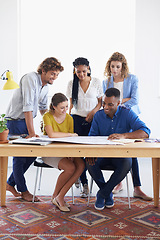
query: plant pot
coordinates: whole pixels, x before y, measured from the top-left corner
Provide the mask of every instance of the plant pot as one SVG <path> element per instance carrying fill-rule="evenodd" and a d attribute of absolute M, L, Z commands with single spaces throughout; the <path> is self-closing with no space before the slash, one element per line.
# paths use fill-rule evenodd
<path fill-rule="evenodd" d="M 8 137 L 9 129 L 4 130 L 1 134 L 0 132 L 0 142 L 8 142 L 7 137 Z"/>

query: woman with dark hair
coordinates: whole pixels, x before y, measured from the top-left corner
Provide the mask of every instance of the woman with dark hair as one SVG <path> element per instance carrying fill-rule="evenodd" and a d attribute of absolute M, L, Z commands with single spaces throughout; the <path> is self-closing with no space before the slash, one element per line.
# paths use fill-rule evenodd
<path fill-rule="evenodd" d="M 114 52 L 107 62 L 105 69 L 104 74 L 106 78 L 103 82 L 103 90 L 104 94 L 105 92 L 108 88 L 114 88 L 112 87 L 119 89 L 120 93 L 120 98 L 121 104 L 128 108 L 132 109 L 137 115 L 140 114 L 140 110 L 138 104 L 138 78 L 134 75 L 129 73 L 129 69 L 128 66 L 127 61 L 124 55 L 118 52 Z M 133 196 L 145 200 L 152 200 L 152 198 L 143 193 L 140 187 L 141 185 L 139 173 L 139 168 L 137 158 L 132 158 L 132 169 L 131 169 L 133 181 L 134 189 Z M 113 191 L 113 193 L 117 193 L 123 190 L 122 185 L 122 183 L 121 183 L 115 187 Z"/>
<path fill-rule="evenodd" d="M 84 161 L 80 158 L 75 158 L 63 157 L 65 158 L 57 157 L 42 157 L 43 161 L 47 164 L 53 167 L 63 171 L 58 177 L 54 192 L 51 200 L 53 204 L 57 206 L 60 210 L 65 212 L 70 211 L 68 203 L 66 203 L 64 199 L 65 195 L 71 187 L 80 176 L 84 169 Z M 43 128 L 44 135 L 48 135 L 51 138 L 77 136 L 73 130 L 73 118 L 65 112 L 68 110 L 68 100 L 65 95 L 61 93 L 57 93 L 52 97 L 49 111 L 43 115 Z"/>
<path fill-rule="evenodd" d="M 78 134 L 80 136 L 87 136 L 89 132 L 93 118 L 94 114 L 101 108 L 102 103 L 102 99 L 103 93 L 101 83 L 97 78 L 91 77 L 91 69 L 89 65 L 89 61 L 86 58 L 80 57 L 73 62 L 74 69 L 73 70 L 73 80 L 72 80 L 68 83 L 67 92 L 66 96 L 70 99 L 70 103 L 69 114 L 72 114 L 72 116 L 74 120 L 74 132 Z M 80 178 L 81 182 L 83 186 L 83 189 L 81 193 L 81 197 L 87 197 L 88 193 L 88 181 L 86 175 L 86 169 L 85 169 Z"/>

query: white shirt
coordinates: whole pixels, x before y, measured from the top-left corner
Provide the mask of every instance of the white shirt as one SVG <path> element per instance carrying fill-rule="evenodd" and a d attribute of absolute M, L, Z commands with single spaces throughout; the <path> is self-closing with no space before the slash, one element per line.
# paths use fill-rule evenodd
<path fill-rule="evenodd" d="M 102 85 L 99 79 L 95 78 L 91 78 L 91 80 L 88 88 L 85 94 L 79 83 L 78 98 L 77 106 L 75 109 L 74 105 L 71 111 L 71 114 L 75 114 L 80 116 L 82 117 L 86 117 L 88 113 L 94 109 L 98 103 L 98 98 L 102 97 L 103 95 Z M 68 84 L 67 90 L 66 94 L 68 98 L 72 98 L 72 90 L 73 80 L 71 80 Z"/>
<path fill-rule="evenodd" d="M 38 108 L 40 109 L 38 110 L 44 110 L 48 108 L 47 103 L 48 85 L 46 85 L 42 87 L 41 75 L 35 72 L 31 72 L 23 76 L 20 81 L 20 88 L 16 89 L 16 90 L 10 103 L 6 113 L 6 117 L 14 119 L 25 119 L 24 112 L 32 111 L 33 115 L 33 119 L 34 118 L 36 117 Z"/>
<path fill-rule="evenodd" d="M 120 92 L 120 102 L 122 102 L 123 96 L 123 81 L 121 82 L 114 82 L 114 88 L 117 88 Z"/>

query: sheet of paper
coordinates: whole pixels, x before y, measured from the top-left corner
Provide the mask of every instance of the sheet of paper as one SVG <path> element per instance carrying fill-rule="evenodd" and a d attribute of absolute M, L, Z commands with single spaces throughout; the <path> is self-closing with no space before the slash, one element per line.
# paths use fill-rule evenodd
<path fill-rule="evenodd" d="M 122 139 L 108 140 L 108 137 L 106 136 L 77 136 L 73 137 L 55 138 L 50 138 L 47 136 L 42 135 L 42 136 L 37 138 L 35 137 L 26 139 L 24 138 L 14 140 L 10 141 L 10 143 L 21 144 L 29 144 L 46 145 L 55 142 L 75 143 L 78 144 L 88 144 L 105 145 L 123 145 L 127 143 L 132 143 L 136 141 L 135 139 Z"/>
<path fill-rule="evenodd" d="M 47 138 L 45 135 L 44 139 L 48 139 L 53 142 L 64 142 L 69 143 L 86 144 L 91 144 L 106 145 L 106 144 L 109 145 L 123 145 L 123 143 L 119 142 L 110 141 L 107 136 L 80 136 L 72 137 L 56 138 Z M 43 139 L 43 137 L 40 137 L 40 139 Z"/>
<path fill-rule="evenodd" d="M 137 140 L 135 139 L 116 139 L 112 140 L 113 142 L 120 143 L 125 143 L 123 144 L 129 143 L 133 143 Z"/>

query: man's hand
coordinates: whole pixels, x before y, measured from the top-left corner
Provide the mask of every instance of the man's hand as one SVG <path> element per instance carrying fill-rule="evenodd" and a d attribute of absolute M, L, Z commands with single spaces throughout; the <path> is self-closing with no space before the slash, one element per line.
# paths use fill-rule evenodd
<path fill-rule="evenodd" d="M 120 134 L 114 133 L 116 134 L 111 134 L 108 138 L 108 140 L 121 139 L 125 139 L 125 137 L 126 139 L 125 134 Z"/>
<path fill-rule="evenodd" d="M 28 132 L 29 136 L 28 134 L 27 138 L 38 137 L 39 137 L 35 132 L 34 130 L 33 117 L 32 111 L 27 111 L 29 112 L 24 112 L 26 125 L 27 127 Z"/>
<path fill-rule="evenodd" d="M 120 134 L 116 133 L 112 134 L 108 137 L 108 140 L 121 139 L 142 139 L 147 138 L 149 137 L 147 133 L 145 131 L 141 130 L 136 130 L 136 131 L 125 133 Z"/>
<path fill-rule="evenodd" d="M 29 134 L 26 138 L 39 137 L 39 135 L 35 134 Z"/>
<path fill-rule="evenodd" d="M 95 163 L 96 160 L 97 162 L 97 158 L 95 157 L 86 157 L 85 159 L 88 164 L 93 166 Z"/>

